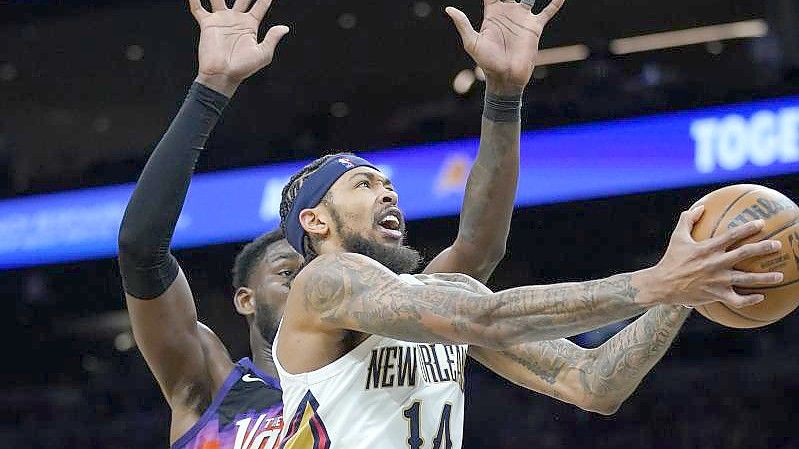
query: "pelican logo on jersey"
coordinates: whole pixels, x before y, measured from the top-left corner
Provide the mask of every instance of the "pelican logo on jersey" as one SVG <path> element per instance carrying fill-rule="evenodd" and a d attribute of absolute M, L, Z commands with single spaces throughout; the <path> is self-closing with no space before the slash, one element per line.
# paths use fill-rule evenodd
<path fill-rule="evenodd" d="M 253 417 L 248 417 L 235 422 L 237 430 L 233 449 L 274 449 L 278 447 L 278 443 L 283 424 L 282 416 L 271 416 L 262 414 L 253 420 Z"/>
<path fill-rule="evenodd" d="M 466 351 L 466 346 L 434 344 L 419 344 L 415 345 L 378 347 L 372 350 L 370 362 L 366 371 L 365 390 L 398 387 L 415 387 L 418 373 L 426 383 L 456 382 L 462 391 L 464 384 L 464 371 Z"/>
<path fill-rule="evenodd" d="M 319 406 L 318 402 L 309 389 L 300 403 L 291 421 L 286 435 L 279 449 L 329 449 L 330 445 L 330 441 L 327 430 L 319 415 L 317 410 Z"/>
<path fill-rule="evenodd" d="M 794 205 L 789 201 L 774 201 L 759 197 L 756 201 L 745 209 L 732 220 L 727 226 L 730 229 L 754 220 L 761 219 L 767 219 L 777 214 L 782 211 L 794 208 Z"/>

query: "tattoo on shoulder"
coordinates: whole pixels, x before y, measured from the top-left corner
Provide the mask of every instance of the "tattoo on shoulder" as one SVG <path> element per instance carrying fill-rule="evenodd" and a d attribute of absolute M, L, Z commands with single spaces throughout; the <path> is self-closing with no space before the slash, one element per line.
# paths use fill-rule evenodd
<path fill-rule="evenodd" d="M 440 284 L 446 284 L 448 290 L 432 291 L 417 288 L 398 289 L 398 279 L 392 273 L 362 256 L 347 253 L 326 256 L 309 269 L 303 284 L 303 300 L 307 309 L 317 312 L 322 320 L 333 324 L 345 322 L 362 332 L 375 333 L 416 341 L 434 341 L 451 342 L 450 333 L 463 333 L 469 324 L 457 318 L 457 297 L 474 295 L 459 284 L 440 280 Z M 450 318 L 451 331 L 446 332 L 426 326 L 421 322 L 423 311 Z"/>
<path fill-rule="evenodd" d="M 360 287 L 359 269 L 363 269 L 363 263 L 351 255 L 345 254 L 336 254 L 317 264 L 310 271 L 304 284 L 304 298 L 306 307 L 318 312 L 324 316 L 334 313 L 344 300 L 353 295 L 353 287 Z"/>

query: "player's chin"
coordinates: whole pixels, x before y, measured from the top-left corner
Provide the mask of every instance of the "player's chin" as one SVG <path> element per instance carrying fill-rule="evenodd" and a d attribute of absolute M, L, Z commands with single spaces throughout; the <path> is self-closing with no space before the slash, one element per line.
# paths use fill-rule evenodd
<path fill-rule="evenodd" d="M 400 230 L 389 229 L 377 224 L 376 229 L 378 236 L 379 241 L 394 245 L 399 245 L 403 242 L 404 233 Z"/>

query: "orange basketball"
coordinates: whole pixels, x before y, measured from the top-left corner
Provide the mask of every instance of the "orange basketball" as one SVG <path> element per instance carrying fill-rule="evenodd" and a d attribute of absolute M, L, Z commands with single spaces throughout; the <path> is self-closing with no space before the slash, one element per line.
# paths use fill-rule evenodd
<path fill-rule="evenodd" d="M 763 219 L 766 227 L 760 232 L 737 245 L 769 239 L 779 240 L 783 243 L 780 252 L 749 259 L 735 266 L 736 269 L 753 272 L 783 272 L 784 278 L 780 285 L 755 289 L 735 288 L 740 294 L 763 293 L 766 299 L 758 304 L 738 309 L 719 302 L 696 307 L 698 312 L 712 321 L 732 328 L 755 328 L 777 322 L 799 306 L 799 209 L 794 202 L 779 192 L 762 186 L 751 184 L 740 184 L 722 188 L 712 192 L 695 203 L 706 207 L 703 215 L 694 228 L 692 234 L 695 240 L 700 241 L 725 233 L 730 229 L 755 219 Z"/>

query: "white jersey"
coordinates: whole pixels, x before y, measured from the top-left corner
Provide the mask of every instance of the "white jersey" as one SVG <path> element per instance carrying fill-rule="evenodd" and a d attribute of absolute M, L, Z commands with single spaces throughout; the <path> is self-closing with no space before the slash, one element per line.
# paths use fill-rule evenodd
<path fill-rule="evenodd" d="M 468 345 L 454 345 L 411 343 L 373 334 L 341 358 L 315 371 L 298 374 L 286 373 L 275 354 L 274 359 L 283 391 L 284 421 L 282 449 L 460 449 L 462 444 L 464 405 L 464 371 Z M 408 283 L 422 283 L 409 275 L 400 275 Z"/>

